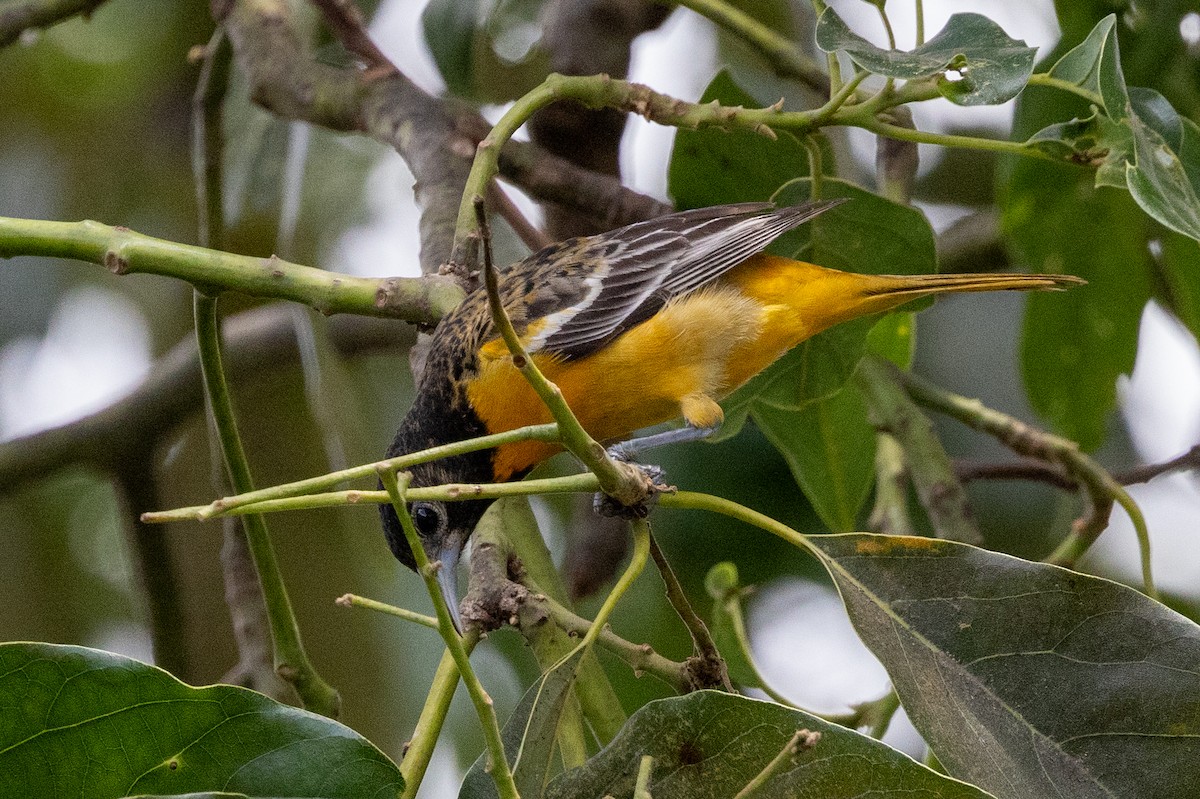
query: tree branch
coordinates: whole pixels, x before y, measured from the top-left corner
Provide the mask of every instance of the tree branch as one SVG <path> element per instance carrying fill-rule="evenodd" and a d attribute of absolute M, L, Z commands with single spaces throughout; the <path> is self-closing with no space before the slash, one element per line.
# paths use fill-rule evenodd
<path fill-rule="evenodd" d="M 0 443 L 0 494 L 28 481 L 38 479 L 68 465 L 78 464 L 106 471 L 115 470 L 123 460 L 145 452 L 144 444 L 204 407 L 195 339 L 188 337 L 159 361 L 146 379 L 129 394 L 106 408 L 65 425 Z M 226 321 L 225 349 L 227 374 L 234 382 L 263 375 L 299 360 L 293 323 L 288 309 L 276 304 L 240 314 Z M 327 327 L 333 347 L 344 357 L 412 345 L 413 328 L 391 322 L 348 316 L 331 319 Z"/>
<path fill-rule="evenodd" d="M 15 0 L 0 4 L 0 47 L 5 47 L 17 41 L 26 31 L 37 28 L 48 28 L 77 15 L 88 16 L 106 0 Z"/>

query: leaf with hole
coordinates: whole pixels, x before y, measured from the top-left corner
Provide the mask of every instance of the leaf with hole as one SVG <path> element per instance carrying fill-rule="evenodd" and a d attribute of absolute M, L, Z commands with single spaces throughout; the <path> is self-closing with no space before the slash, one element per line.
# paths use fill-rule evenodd
<path fill-rule="evenodd" d="M 943 29 L 923 45 L 911 51 L 888 50 L 878 47 L 850 29 L 843 19 L 832 9 L 826 9 L 819 18 L 816 29 L 816 43 L 825 52 L 845 51 L 857 65 L 874 74 L 904 80 L 936 79 L 939 93 L 958 105 L 998 104 L 1013 98 L 1024 88 L 1033 69 L 1036 49 L 1010 37 L 993 21 L 979 14 L 959 13 L 952 15 Z"/>

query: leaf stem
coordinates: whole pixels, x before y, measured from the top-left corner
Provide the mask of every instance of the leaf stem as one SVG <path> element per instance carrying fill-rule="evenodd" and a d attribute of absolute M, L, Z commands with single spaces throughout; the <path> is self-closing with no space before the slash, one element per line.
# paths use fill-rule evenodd
<path fill-rule="evenodd" d="M 1100 95 L 1072 82 L 1060 78 L 1056 78 L 1047 73 L 1035 73 L 1030 75 L 1027 81 L 1027 86 L 1037 86 L 1057 89 L 1074 94 L 1101 108 L 1105 107 L 1103 99 Z"/>
<path fill-rule="evenodd" d="M 649 755 L 643 755 L 640 761 L 635 783 L 633 794 L 633 799 L 653 799 L 649 789 L 649 785 L 653 770 L 654 761 L 654 757 Z"/>
<path fill-rule="evenodd" d="M 436 611 L 439 631 L 452 657 L 458 672 L 467 688 L 481 723 L 489 753 L 490 771 L 501 799 L 520 799 L 505 754 L 499 726 L 491 697 L 486 692 L 472 668 L 464 642 L 456 630 L 447 605 L 438 584 L 436 574 L 442 564 L 431 564 L 408 511 L 406 492 L 411 475 L 405 472 L 402 478 L 392 469 L 380 469 L 379 475 L 398 517 L 409 546 L 413 553 L 417 569 L 425 584 Z"/>

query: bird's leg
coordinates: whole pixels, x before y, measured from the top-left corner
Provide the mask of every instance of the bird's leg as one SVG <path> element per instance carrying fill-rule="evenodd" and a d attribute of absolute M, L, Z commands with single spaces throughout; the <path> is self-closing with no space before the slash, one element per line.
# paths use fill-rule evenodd
<path fill-rule="evenodd" d="M 608 448 L 609 455 L 615 459 L 628 462 L 645 451 L 666 445 L 700 440 L 708 437 L 720 429 L 720 423 L 711 426 L 697 427 L 689 424 L 677 429 L 652 434 L 631 439 L 616 444 Z"/>
<path fill-rule="evenodd" d="M 634 457 L 650 449 L 666 445 L 704 439 L 716 432 L 723 422 L 723 412 L 720 405 L 705 392 L 693 392 L 683 397 L 680 402 L 680 410 L 686 424 L 681 428 L 631 439 L 614 445 L 607 450 L 611 458 L 634 465 L 645 475 L 651 487 L 649 499 L 633 507 L 627 506 L 603 494 L 595 494 L 594 509 L 599 515 L 631 518 L 641 518 L 648 514 L 650 505 L 656 493 L 669 489 L 665 483 L 663 470 L 659 466 L 631 463 Z"/>

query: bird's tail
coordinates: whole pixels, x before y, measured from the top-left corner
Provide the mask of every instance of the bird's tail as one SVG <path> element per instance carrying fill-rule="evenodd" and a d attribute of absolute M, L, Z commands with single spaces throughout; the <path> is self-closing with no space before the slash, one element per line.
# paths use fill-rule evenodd
<path fill-rule="evenodd" d="M 1037 274 L 969 273 L 965 274 L 935 274 L 908 276 L 865 276 L 863 295 L 894 298 L 897 304 L 928 295 L 944 293 L 1014 290 L 1064 290 L 1072 286 L 1087 283 L 1083 279 L 1069 275 Z"/>

